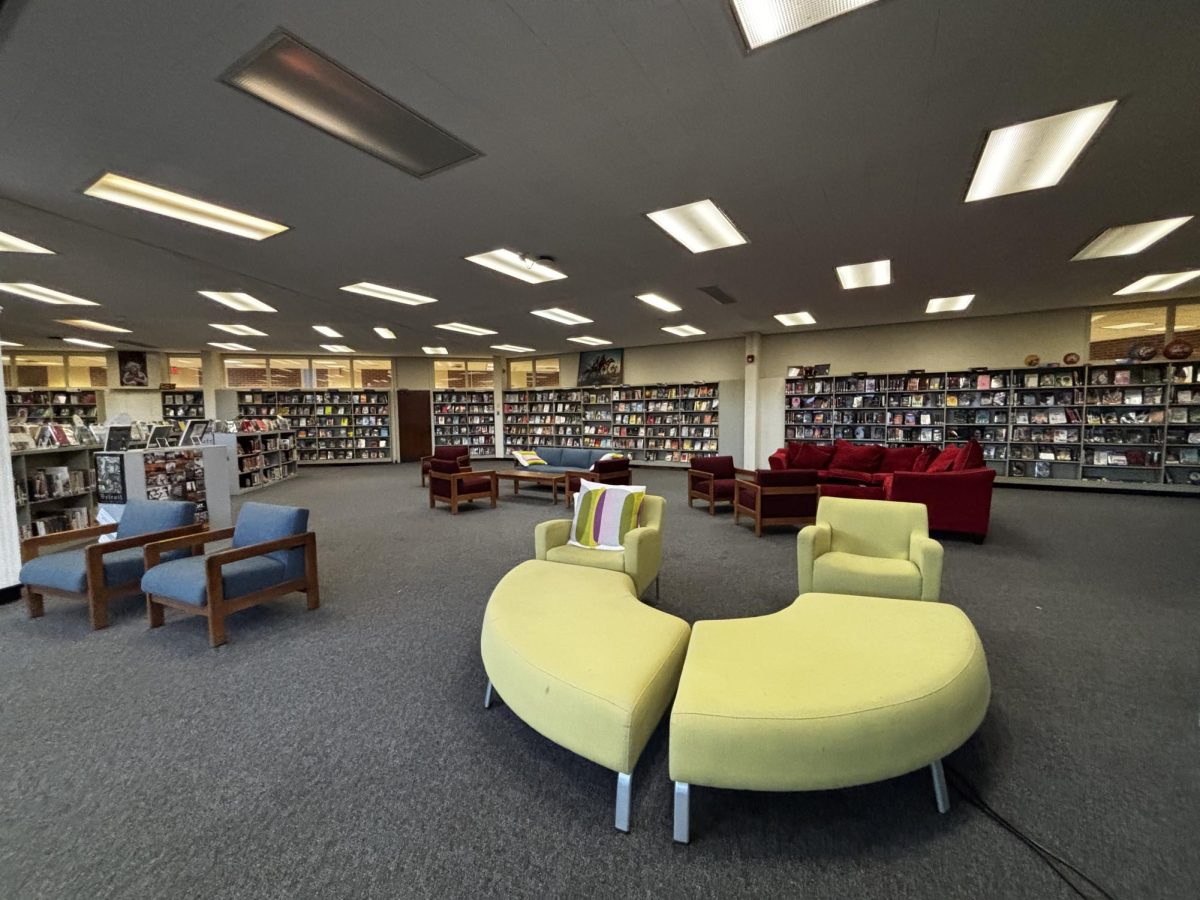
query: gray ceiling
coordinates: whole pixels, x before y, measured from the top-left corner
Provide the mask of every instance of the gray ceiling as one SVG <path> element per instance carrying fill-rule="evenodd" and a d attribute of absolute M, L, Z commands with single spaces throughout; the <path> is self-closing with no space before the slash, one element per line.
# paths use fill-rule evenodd
<path fill-rule="evenodd" d="M 676 341 L 658 328 L 688 322 L 716 337 L 783 331 L 771 314 L 808 309 L 824 328 L 922 319 L 927 297 L 976 292 L 972 316 L 1117 302 L 1111 293 L 1142 274 L 1200 266 L 1200 218 L 1137 257 L 1070 263 L 1075 250 L 1107 226 L 1200 212 L 1200 84 L 1194 47 L 1200 20 L 1195 1 L 886 0 L 746 56 L 726 4 L 715 0 L 493 0 L 245 2 L 161 0 L 54 3 L 9 1 L 0 12 L 0 229 L 55 249 L 57 256 L 0 254 L 0 281 L 32 281 L 100 301 L 102 308 L 52 307 L 4 295 L 3 335 L 32 344 L 65 332 L 54 318 L 86 316 L 132 327 L 134 341 L 177 350 L 235 338 L 208 328 L 210 322 L 244 321 L 271 334 L 247 341 L 263 351 L 320 351 L 311 323 L 333 324 L 358 351 L 408 355 L 431 342 L 486 356 L 489 343 L 520 343 L 548 353 L 579 349 L 566 336 L 589 332 L 628 346 Z M 420 181 L 218 81 L 221 72 L 281 25 L 485 153 L 485 157 Z M 969 204 L 961 201 L 988 129 L 1112 99 L 1121 100 L 1111 119 L 1059 187 Z M 104 170 L 113 170 L 287 224 L 292 230 L 262 242 L 247 241 L 86 197 L 79 191 Z M 746 246 L 693 256 L 641 214 L 707 197 L 713 198 L 749 236 Z M 499 246 L 556 257 L 568 280 L 529 286 L 461 259 Z M 834 265 L 892 258 L 893 286 L 847 292 L 838 288 Z M 440 298 L 441 303 L 409 308 L 336 290 L 364 279 Z M 278 315 L 234 313 L 196 295 L 199 289 L 248 291 L 280 309 Z M 597 323 L 573 330 L 529 315 L 528 310 L 555 304 L 589 316 Z M 437 332 L 432 325 L 455 319 L 496 329 L 494 339 Z M 677 300 L 686 312 L 664 315 L 631 298 L 651 289 Z M 739 300 L 722 307 L 696 289 L 715 282 Z M 400 341 L 376 339 L 373 325 L 392 326 Z"/>

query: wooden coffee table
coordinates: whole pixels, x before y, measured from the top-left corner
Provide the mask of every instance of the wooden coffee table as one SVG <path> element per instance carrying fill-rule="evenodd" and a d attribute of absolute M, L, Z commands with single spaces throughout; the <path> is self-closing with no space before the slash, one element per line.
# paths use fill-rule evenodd
<path fill-rule="evenodd" d="M 567 478 L 566 473 L 556 472 L 540 472 L 529 469 L 514 469 L 510 470 L 497 470 L 497 478 L 508 480 L 513 483 L 514 495 L 520 494 L 521 483 L 547 485 L 551 487 L 552 505 L 557 504 L 559 490 L 561 489 L 565 497 L 567 486 Z"/>

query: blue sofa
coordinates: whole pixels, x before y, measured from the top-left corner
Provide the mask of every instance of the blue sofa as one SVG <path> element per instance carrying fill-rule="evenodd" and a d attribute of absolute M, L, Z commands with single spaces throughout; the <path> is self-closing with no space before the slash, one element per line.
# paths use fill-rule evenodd
<path fill-rule="evenodd" d="M 594 463 L 606 454 L 614 452 L 610 449 L 599 449 L 556 447 L 537 447 L 533 448 L 546 463 L 545 467 L 540 465 L 533 467 L 536 471 L 544 472 L 589 471 Z"/>

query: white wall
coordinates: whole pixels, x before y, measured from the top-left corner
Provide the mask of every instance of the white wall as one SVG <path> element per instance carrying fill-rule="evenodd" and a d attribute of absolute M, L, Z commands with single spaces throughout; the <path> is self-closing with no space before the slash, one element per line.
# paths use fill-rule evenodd
<path fill-rule="evenodd" d="M 633 385 L 740 379 L 745 377 L 743 337 L 730 339 L 629 348 L 624 349 L 624 382 Z M 577 385 L 579 353 L 569 353 L 559 356 L 561 387 L 573 387 Z"/>
<path fill-rule="evenodd" d="M 0 417 L 0 590 L 18 584 L 20 567 L 20 547 L 17 521 L 9 434 L 6 415 Z M 0 397 L 4 391 L 3 367 L 0 367 Z"/>

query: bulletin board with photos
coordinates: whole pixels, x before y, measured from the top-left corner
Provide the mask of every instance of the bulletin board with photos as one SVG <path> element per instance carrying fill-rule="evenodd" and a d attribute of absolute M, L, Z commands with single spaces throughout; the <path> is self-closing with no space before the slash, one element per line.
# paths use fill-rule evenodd
<path fill-rule="evenodd" d="M 145 475 L 146 495 L 147 500 L 185 500 L 196 503 L 196 522 L 208 522 L 208 513 L 204 462 L 202 456 L 198 451 L 183 449 L 174 449 L 163 451 L 147 451 L 143 454 Z"/>

